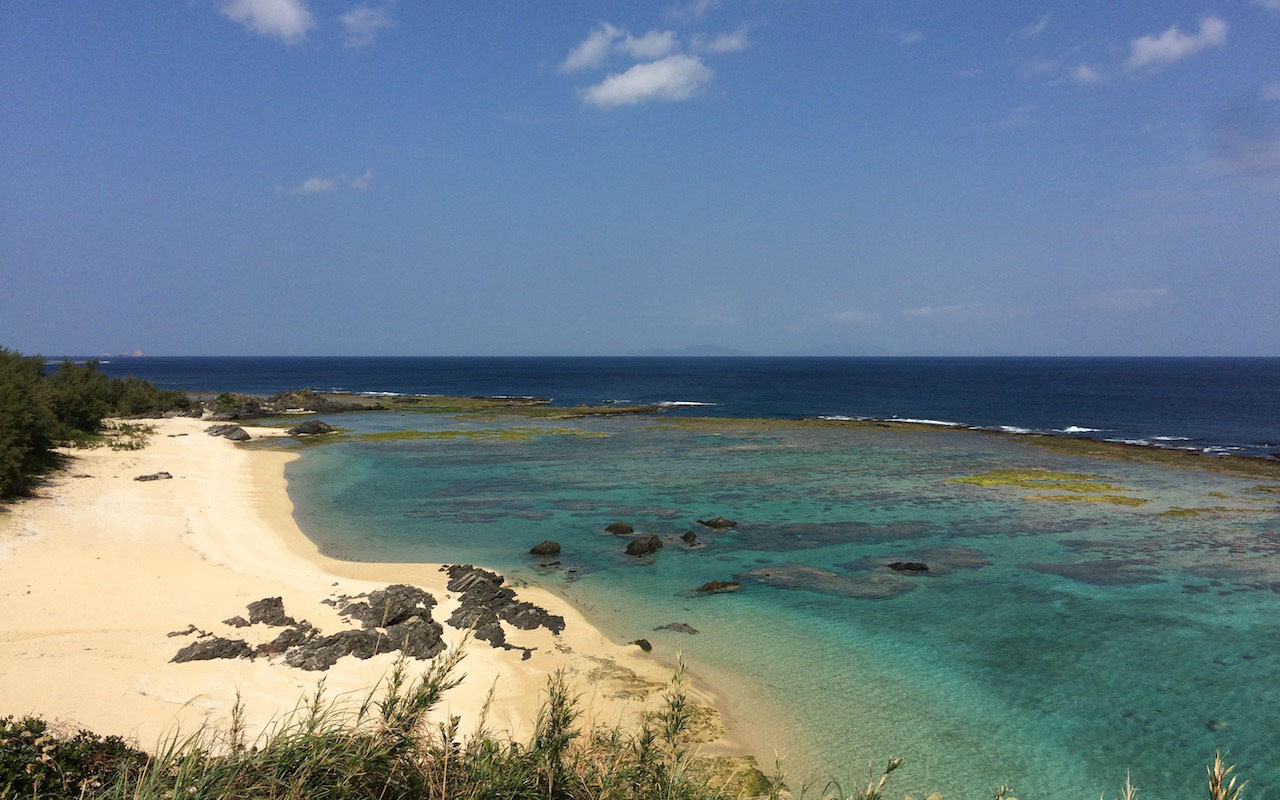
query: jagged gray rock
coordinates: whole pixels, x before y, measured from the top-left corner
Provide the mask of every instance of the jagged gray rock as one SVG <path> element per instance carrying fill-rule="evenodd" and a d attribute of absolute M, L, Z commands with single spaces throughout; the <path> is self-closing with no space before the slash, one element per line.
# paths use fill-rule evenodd
<path fill-rule="evenodd" d="M 288 429 L 287 433 L 292 436 L 325 434 L 333 432 L 334 428 L 330 425 L 320 420 L 310 420 Z"/>
<path fill-rule="evenodd" d="M 625 554 L 633 556 L 641 556 L 651 554 L 662 548 L 663 544 L 659 536 L 651 534 L 632 539 L 625 547 Z"/>
<path fill-rule="evenodd" d="M 713 530 L 724 530 L 736 527 L 737 522 L 718 515 L 706 520 L 698 520 L 698 523 Z"/>
<path fill-rule="evenodd" d="M 171 479 L 173 477 L 170 473 L 163 471 L 150 474 L 136 476 L 133 480 L 143 482 L 160 480 Z"/>
<path fill-rule="evenodd" d="M 245 640 L 234 640 L 217 637 L 211 637 L 196 641 L 180 649 L 171 660 L 171 663 L 184 663 L 194 661 L 252 657 L 253 651 Z"/>

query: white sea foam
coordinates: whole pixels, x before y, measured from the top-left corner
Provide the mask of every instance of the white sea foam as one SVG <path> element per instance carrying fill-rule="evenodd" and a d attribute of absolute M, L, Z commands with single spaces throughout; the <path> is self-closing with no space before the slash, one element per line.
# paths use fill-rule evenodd
<path fill-rule="evenodd" d="M 362 396 L 375 397 L 388 397 L 403 396 L 404 393 L 387 391 L 365 391 L 358 393 Z"/>
<path fill-rule="evenodd" d="M 1005 425 L 1007 426 L 999 426 L 999 430 L 1003 432 L 1017 434 L 1027 434 L 1032 433 L 1032 430 L 1027 428 Z"/>
<path fill-rule="evenodd" d="M 1062 429 L 1057 429 L 1057 432 L 1068 434 L 1099 432 L 1103 429 L 1100 429 L 1074 425 L 1070 425 Z"/>
<path fill-rule="evenodd" d="M 1103 440 L 1105 441 L 1115 443 L 1120 443 L 1132 445 L 1151 446 L 1152 442 L 1146 439 L 1118 438 L 1108 438 Z"/>
<path fill-rule="evenodd" d="M 706 407 L 719 405 L 716 403 L 703 402 L 693 401 L 660 401 L 655 404 L 661 407 Z"/>
<path fill-rule="evenodd" d="M 856 421 L 860 418 L 844 415 L 819 415 L 817 418 L 821 420 L 836 421 Z"/>
<path fill-rule="evenodd" d="M 1156 441 L 1189 441 L 1191 437 L 1179 436 L 1155 436 L 1151 438 Z"/>
<path fill-rule="evenodd" d="M 894 416 L 889 421 L 926 425 L 933 425 L 947 427 L 963 427 L 962 423 L 949 421 L 915 418 L 903 418 Z"/>

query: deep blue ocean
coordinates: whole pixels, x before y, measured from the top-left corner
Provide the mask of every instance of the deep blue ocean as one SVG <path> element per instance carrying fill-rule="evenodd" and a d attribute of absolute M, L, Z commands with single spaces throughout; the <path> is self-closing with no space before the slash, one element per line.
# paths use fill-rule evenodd
<path fill-rule="evenodd" d="M 1045 432 L 1255 455 L 1280 453 L 1280 358 L 643 358 L 229 357 L 146 357 L 106 359 L 100 367 L 112 375 L 132 374 L 171 389 L 268 393 L 304 387 L 322 390 L 470 395 L 529 395 L 549 397 L 558 404 L 595 403 L 604 401 L 698 403 L 673 407 L 675 413 L 717 416 L 791 418 L 825 416 L 920 419 L 992 428 Z"/>

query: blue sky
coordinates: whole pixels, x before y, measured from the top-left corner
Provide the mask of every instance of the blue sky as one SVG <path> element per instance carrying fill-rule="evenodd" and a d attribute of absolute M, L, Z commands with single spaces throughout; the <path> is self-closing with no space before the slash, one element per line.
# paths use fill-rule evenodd
<path fill-rule="evenodd" d="M 626 354 L 710 344 L 764 354 L 1280 355 L 1280 0 L 1073 3 L 835 2 L 788 0 L 603 3 L 447 3 L 332 0 L 120 0 L 111 3 L 5 0 L 0 22 L 0 345 L 52 355 L 141 350 L 150 354 Z"/>

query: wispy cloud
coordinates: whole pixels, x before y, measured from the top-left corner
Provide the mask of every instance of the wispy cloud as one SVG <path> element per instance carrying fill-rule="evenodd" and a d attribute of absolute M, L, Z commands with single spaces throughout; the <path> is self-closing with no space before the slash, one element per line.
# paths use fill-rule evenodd
<path fill-rule="evenodd" d="M 924 33 L 919 30 L 906 30 L 897 33 L 897 38 L 900 44 L 907 45 L 912 45 L 917 44 L 923 41 L 925 37 Z"/>
<path fill-rule="evenodd" d="M 1280 101 L 1280 82 L 1265 85 L 1260 92 L 1259 99 L 1263 101 Z"/>
<path fill-rule="evenodd" d="M 744 25 L 731 32 L 723 32 L 710 37 L 698 36 L 694 37 L 694 48 L 700 51 L 710 53 L 723 53 L 738 52 L 746 49 L 750 46 L 748 26 Z"/>
<path fill-rule="evenodd" d="M 1260 6 L 1274 12 L 1280 13 L 1280 0 L 1255 0 L 1256 5 Z"/>
<path fill-rule="evenodd" d="M 971 316 L 975 313 L 985 312 L 987 308 L 986 304 L 956 304 L 952 305 L 937 306 L 927 305 L 904 310 L 902 316 L 910 318 L 954 318 Z"/>
<path fill-rule="evenodd" d="M 665 12 L 668 18 L 688 23 L 700 19 L 720 5 L 721 0 L 689 0 L 689 2 L 680 3 L 670 8 Z"/>
<path fill-rule="evenodd" d="M 607 109 L 654 100 L 677 101 L 690 98 L 713 77 L 714 72 L 695 56 L 677 54 L 653 62 L 638 64 L 621 73 L 611 74 L 599 83 L 584 90 L 582 97 L 588 104 Z"/>
<path fill-rule="evenodd" d="M 344 29 L 344 47 L 357 49 L 369 46 L 380 32 L 394 26 L 395 22 L 386 9 L 361 5 L 352 8 L 339 17 Z"/>
<path fill-rule="evenodd" d="M 638 38 L 628 33 L 618 44 L 619 49 L 637 59 L 656 59 L 669 55 L 678 48 L 678 41 L 674 31 L 662 31 L 652 30 Z"/>
<path fill-rule="evenodd" d="M 1081 63 L 1070 70 L 1069 75 L 1072 81 L 1083 84 L 1089 84 L 1101 82 L 1104 78 L 1102 72 L 1097 68 L 1091 65 L 1085 63 Z"/>
<path fill-rule="evenodd" d="M 1197 33 L 1183 34 L 1176 24 L 1158 35 L 1151 34 L 1132 40 L 1130 44 L 1130 53 L 1125 65 L 1130 69 L 1158 68 L 1181 60 L 1210 47 L 1224 45 L 1227 39 L 1228 24 L 1216 16 L 1206 16 L 1201 19 Z"/>
<path fill-rule="evenodd" d="M 218 8 L 224 16 L 242 25 L 252 32 L 277 38 L 288 44 L 294 44 L 303 40 L 309 30 L 315 26 L 315 21 L 304 0 L 222 0 Z"/>
<path fill-rule="evenodd" d="M 855 310 L 851 309 L 837 312 L 830 314 L 827 319 L 834 324 L 846 326 L 855 325 L 873 325 L 881 319 L 882 315 L 876 312 L 870 312 L 862 310 Z"/>
<path fill-rule="evenodd" d="M 1018 31 L 1019 35 L 1025 38 L 1033 38 L 1038 36 L 1047 29 L 1051 21 L 1051 15 L 1046 13 L 1036 21 L 1025 26 Z"/>
<path fill-rule="evenodd" d="M 559 67 L 561 72 L 574 72 L 599 66 L 616 40 L 623 35 L 623 31 L 607 22 L 603 22 L 571 50 Z"/>
<path fill-rule="evenodd" d="M 1098 310 L 1112 312 L 1131 312 L 1151 308 L 1167 299 L 1170 291 L 1166 288 L 1121 288 L 1105 292 L 1099 293 L 1087 298 L 1086 305 Z"/>
<path fill-rule="evenodd" d="M 371 187 L 373 178 L 373 169 L 366 169 L 363 173 L 353 178 L 349 177 L 344 173 L 337 176 L 313 176 L 295 185 L 277 187 L 277 193 L 297 195 L 311 195 L 331 193 L 339 189 L 348 189 L 356 191 L 365 191 Z"/>

